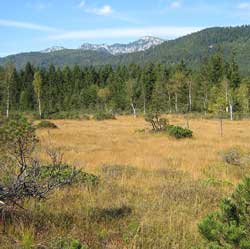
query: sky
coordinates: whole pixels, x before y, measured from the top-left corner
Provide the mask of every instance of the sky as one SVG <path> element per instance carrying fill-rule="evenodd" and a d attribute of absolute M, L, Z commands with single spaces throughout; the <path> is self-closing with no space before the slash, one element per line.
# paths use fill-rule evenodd
<path fill-rule="evenodd" d="M 250 0 L 136 0 L 0 0 L 0 57 L 22 52 L 39 51 L 52 46 L 62 46 L 68 48 L 78 48 L 83 43 L 127 43 L 148 35 L 159 37 L 165 39 L 173 39 L 208 27 L 219 26 L 233 26 L 246 24 L 250 24 Z"/>

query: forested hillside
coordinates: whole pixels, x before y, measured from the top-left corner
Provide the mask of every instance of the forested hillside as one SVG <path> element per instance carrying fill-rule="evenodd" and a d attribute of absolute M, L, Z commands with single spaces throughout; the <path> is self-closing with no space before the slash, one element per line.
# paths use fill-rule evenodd
<path fill-rule="evenodd" d="M 249 113 L 250 89 L 250 79 L 246 77 L 240 77 L 239 68 L 233 55 L 229 60 L 225 60 L 222 54 L 218 53 L 203 61 L 199 70 L 193 70 L 182 61 L 178 65 L 170 66 L 163 64 L 149 63 L 143 66 L 134 64 L 119 66 L 114 68 L 109 65 L 98 67 L 91 66 L 82 68 L 76 65 L 71 69 L 68 65 L 62 69 L 53 65 L 47 68 L 37 68 L 28 63 L 23 70 L 17 71 L 10 62 L 6 67 L 1 69 L 0 94 L 0 105 L 2 113 L 20 111 L 34 111 L 38 113 L 38 106 L 44 118 L 63 111 L 96 111 L 129 112 L 136 111 L 147 112 L 152 111 L 173 113 L 198 112 L 212 112 L 220 114 L 232 108 L 234 112 Z"/>
<path fill-rule="evenodd" d="M 76 64 L 83 66 L 87 66 L 91 65 L 95 66 L 106 65 L 128 65 L 132 63 L 137 63 L 143 65 L 149 62 L 158 63 L 169 65 L 178 64 L 182 59 L 190 68 L 197 69 L 204 58 L 208 57 L 220 50 L 228 60 L 234 52 L 235 58 L 240 67 L 240 71 L 246 74 L 249 72 L 250 64 L 250 45 L 249 41 L 250 35 L 250 26 L 240 26 L 242 27 L 215 28 L 211 28 L 182 37 L 175 40 L 168 41 L 154 48 L 142 52 L 120 55 L 113 55 L 104 52 L 76 50 L 63 50 L 50 53 L 38 53 L 40 52 L 26 53 L 9 56 L 5 58 L 0 58 L 0 65 L 4 65 L 7 61 L 11 61 L 16 65 L 18 69 L 22 68 L 26 65 L 27 61 L 36 66 L 47 67 L 51 64 L 61 67 L 67 65 L 72 67 Z"/>

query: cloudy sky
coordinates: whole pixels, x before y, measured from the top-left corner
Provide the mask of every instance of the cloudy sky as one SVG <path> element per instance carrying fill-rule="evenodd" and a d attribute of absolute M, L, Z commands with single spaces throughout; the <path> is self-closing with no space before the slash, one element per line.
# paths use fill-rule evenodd
<path fill-rule="evenodd" d="M 0 0 L 0 56 L 4 56 L 20 52 L 41 50 L 55 45 L 70 48 L 78 48 L 83 42 L 100 43 L 129 42 L 144 36 L 149 35 L 156 36 L 167 39 L 175 38 L 207 27 L 218 26 L 232 26 L 246 24 L 250 24 L 250 0 L 174 0 L 60 0 Z"/>

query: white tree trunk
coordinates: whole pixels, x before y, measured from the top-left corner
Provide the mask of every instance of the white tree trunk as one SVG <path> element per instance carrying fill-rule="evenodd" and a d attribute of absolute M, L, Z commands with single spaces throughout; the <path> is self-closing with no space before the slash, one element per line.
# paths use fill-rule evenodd
<path fill-rule="evenodd" d="M 133 111 L 134 118 L 136 118 L 137 117 L 136 112 L 136 108 L 134 104 L 132 103 L 134 102 L 131 102 L 131 106 Z"/>
<path fill-rule="evenodd" d="M 192 109 L 192 85 L 190 81 L 189 86 L 189 110 L 191 113 Z"/>
<path fill-rule="evenodd" d="M 9 113 L 10 99 L 10 94 L 9 85 L 7 88 L 7 95 L 6 110 L 6 117 L 9 118 Z"/>
<path fill-rule="evenodd" d="M 39 112 L 40 120 L 42 117 L 42 113 L 41 106 L 41 102 L 40 98 L 38 98 L 38 102 Z"/>
<path fill-rule="evenodd" d="M 230 108 L 230 118 L 232 122 L 233 119 L 233 106 L 230 102 L 229 110 Z"/>
<path fill-rule="evenodd" d="M 226 107 L 227 105 L 226 110 L 227 114 L 229 111 L 229 107 L 228 94 L 228 84 L 226 84 Z"/>

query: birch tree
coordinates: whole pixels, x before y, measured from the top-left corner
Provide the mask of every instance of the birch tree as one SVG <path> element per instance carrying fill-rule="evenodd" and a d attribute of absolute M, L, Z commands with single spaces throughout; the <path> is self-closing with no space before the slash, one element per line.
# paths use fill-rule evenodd
<path fill-rule="evenodd" d="M 34 91 L 36 95 L 38 103 L 38 107 L 40 119 L 41 118 L 42 118 L 41 100 L 42 84 L 42 77 L 40 71 L 36 71 L 34 75 L 34 82 L 33 80 Z"/>
<path fill-rule="evenodd" d="M 10 93 L 12 77 L 14 72 L 14 67 L 13 63 L 9 62 L 6 67 L 5 74 L 5 78 L 6 94 L 6 117 L 9 118 L 10 101 Z"/>

